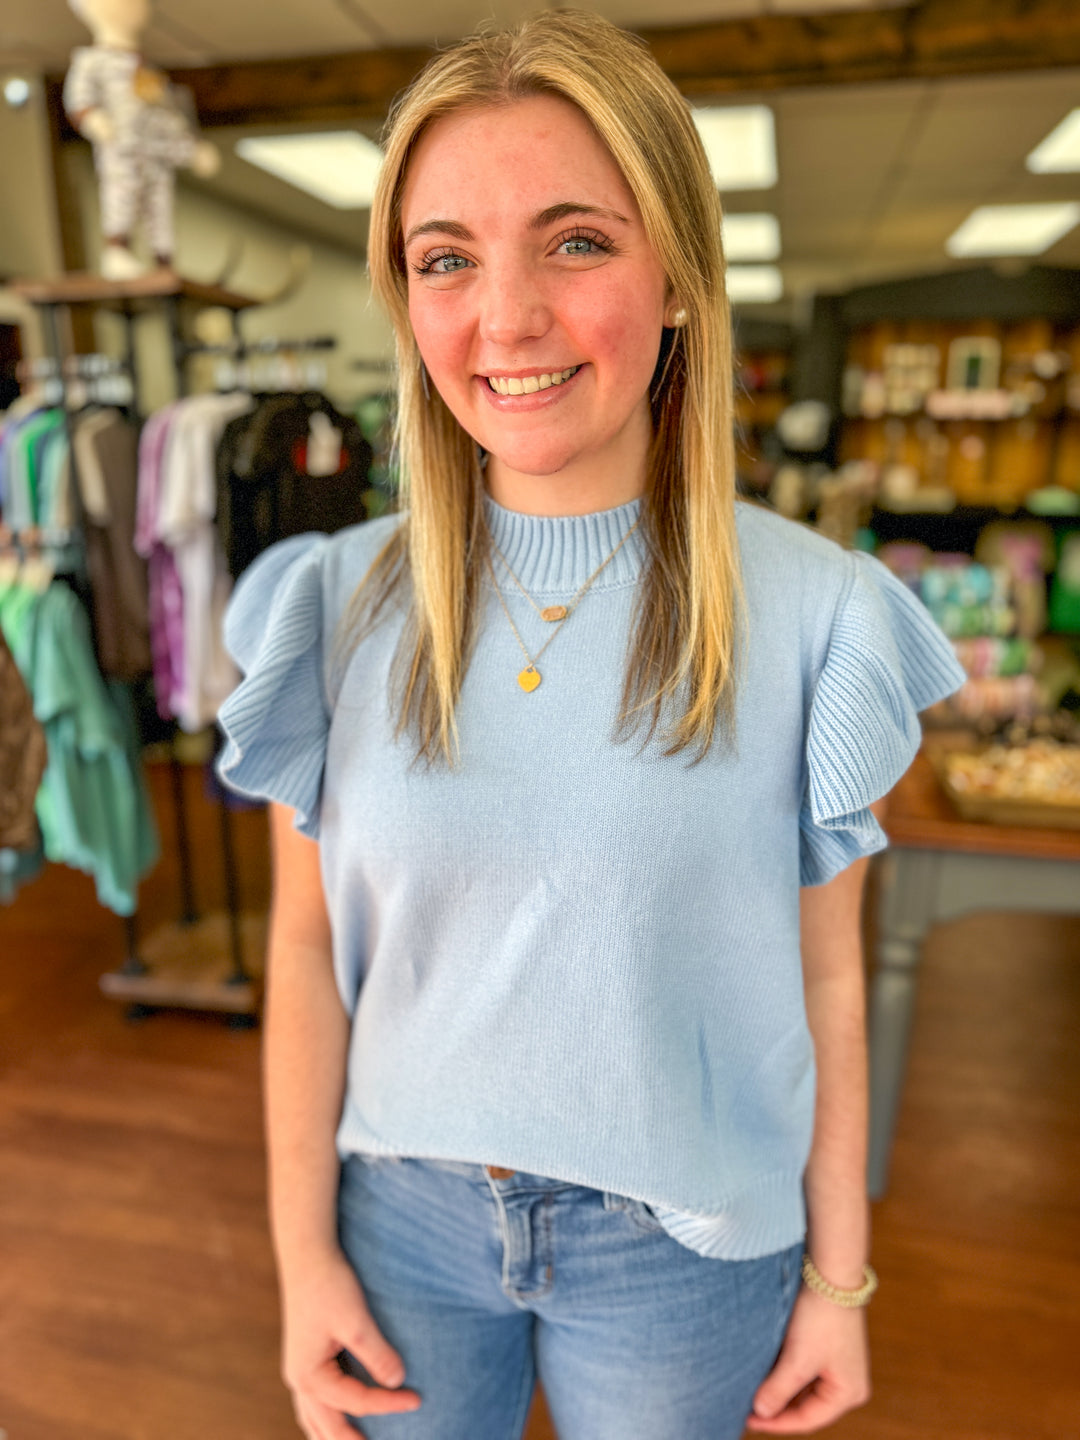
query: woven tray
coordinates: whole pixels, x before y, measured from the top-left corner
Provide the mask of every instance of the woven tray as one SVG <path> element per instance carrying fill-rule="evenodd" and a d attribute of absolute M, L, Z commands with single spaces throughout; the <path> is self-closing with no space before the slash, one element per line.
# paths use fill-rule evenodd
<path fill-rule="evenodd" d="M 1080 806 L 976 795 L 955 789 L 947 775 L 942 760 L 934 765 L 943 788 L 961 816 L 965 820 L 1009 826 L 1023 826 L 1080 830 Z"/>

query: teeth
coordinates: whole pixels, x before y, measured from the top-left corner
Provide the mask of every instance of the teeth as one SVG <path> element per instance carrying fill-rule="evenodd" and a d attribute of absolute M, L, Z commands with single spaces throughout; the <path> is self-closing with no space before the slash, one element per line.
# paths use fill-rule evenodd
<path fill-rule="evenodd" d="M 489 376 L 488 381 L 490 387 L 499 394 L 506 395 L 531 394 L 563 383 L 574 375 L 580 367 L 572 366 L 561 371 L 520 378 Z"/>

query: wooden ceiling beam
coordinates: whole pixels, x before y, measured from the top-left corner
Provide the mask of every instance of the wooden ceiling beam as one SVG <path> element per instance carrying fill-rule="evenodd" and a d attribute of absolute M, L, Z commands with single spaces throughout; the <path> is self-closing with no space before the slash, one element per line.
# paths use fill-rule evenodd
<path fill-rule="evenodd" d="M 662 66 L 684 94 L 693 98 L 795 87 L 841 85 L 897 79 L 918 79 L 1080 66 L 1080 6 L 1073 0 L 919 0 L 913 5 L 882 10 L 791 15 L 771 14 L 705 25 L 640 31 Z M 170 71 L 173 78 L 193 91 L 202 126 L 315 124 L 384 119 L 392 100 L 434 52 L 427 47 L 397 47 L 318 57 L 216 65 Z"/>
<path fill-rule="evenodd" d="M 435 51 L 425 47 L 398 47 L 327 56 L 218 65 L 169 71 L 172 80 L 192 90 L 202 127 L 254 124 L 329 122 L 361 119 L 383 121 L 393 99 L 414 77 Z"/>
<path fill-rule="evenodd" d="M 684 94 L 694 96 L 752 90 L 934 78 L 1080 65 L 1080 6 L 1060 0 L 922 0 L 910 7 L 825 14 L 767 15 L 709 25 L 643 32 L 656 58 Z"/>

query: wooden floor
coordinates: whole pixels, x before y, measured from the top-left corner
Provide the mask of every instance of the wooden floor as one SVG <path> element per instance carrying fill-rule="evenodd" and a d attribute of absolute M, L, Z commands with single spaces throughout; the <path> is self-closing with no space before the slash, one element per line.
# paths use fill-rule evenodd
<path fill-rule="evenodd" d="M 10 1440 L 285 1440 L 298 1434 L 277 1375 L 276 1297 L 264 1213 L 256 1032 L 231 1029 L 220 1018 L 168 1011 L 134 1024 L 97 990 L 98 975 L 122 960 L 121 923 L 97 907 L 86 877 L 52 867 L 0 915 L 0 1424 Z M 876 1388 L 873 1404 L 830 1432 L 847 1440 L 1062 1440 L 1080 1435 L 1080 922 L 984 914 L 940 929 L 929 944 L 890 1196 L 876 1208 L 875 1255 L 883 1286 L 872 1308 Z M 216 818 L 202 799 L 199 771 L 188 778 L 201 904 L 222 904 Z M 261 813 L 234 816 L 246 905 L 257 910 L 266 900 L 265 828 Z M 177 913 L 175 868 L 165 860 L 144 887 L 142 924 L 150 930 Z M 538 1398 L 528 1440 L 553 1436 Z M 165 824 L 169 813 L 166 775 L 155 774 L 155 791 Z"/>

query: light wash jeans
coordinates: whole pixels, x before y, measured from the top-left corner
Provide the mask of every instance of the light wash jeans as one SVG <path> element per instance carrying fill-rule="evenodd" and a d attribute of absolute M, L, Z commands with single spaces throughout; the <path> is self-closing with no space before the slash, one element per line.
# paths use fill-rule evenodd
<path fill-rule="evenodd" d="M 354 1155 L 343 1167 L 339 1209 L 340 1239 L 360 1281 L 375 1320 L 406 1365 L 406 1383 L 424 1402 L 416 1412 L 354 1419 L 352 1423 L 372 1440 L 519 1440 L 538 1376 L 560 1440 L 738 1440 L 756 1388 L 772 1367 L 789 1319 L 799 1282 L 802 1244 L 758 1260 L 732 1261 L 704 1258 L 668 1236 L 646 1205 L 622 1196 L 523 1172 L 495 1179 L 479 1164 Z M 363 1368 L 347 1356 L 349 1371 L 372 1383 Z"/>

